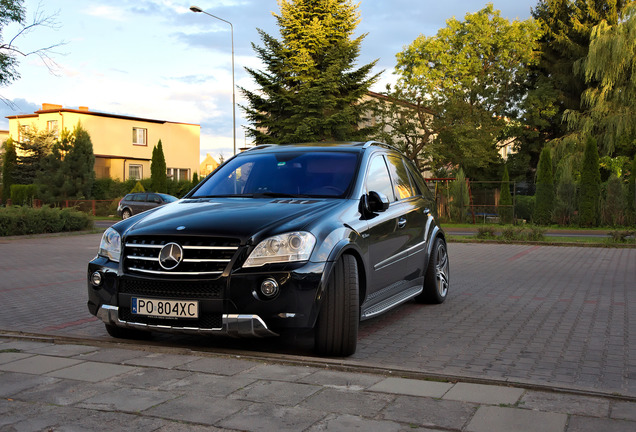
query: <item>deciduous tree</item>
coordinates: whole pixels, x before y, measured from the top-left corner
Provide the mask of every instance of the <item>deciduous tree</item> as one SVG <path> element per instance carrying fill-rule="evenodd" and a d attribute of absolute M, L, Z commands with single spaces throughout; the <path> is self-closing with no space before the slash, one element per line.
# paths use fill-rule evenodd
<path fill-rule="evenodd" d="M 604 154 L 612 155 L 619 146 L 620 153 L 633 154 L 636 147 L 636 3 L 632 3 L 625 8 L 625 18 L 613 24 L 611 20 L 603 20 L 592 29 L 591 40 L 587 56 L 575 64 L 575 71 L 584 76 L 586 83 L 597 83 L 597 85 L 587 88 L 583 94 L 583 106 L 586 111 L 570 110 L 565 113 L 571 127 L 578 130 L 585 135 L 592 135 L 597 137 Z"/>
<path fill-rule="evenodd" d="M 43 64 L 52 71 L 57 67 L 51 56 L 56 48 L 63 44 L 63 42 L 52 43 L 32 50 L 24 50 L 21 45 L 26 35 L 39 27 L 58 28 L 57 14 L 47 15 L 38 7 L 34 13 L 31 21 L 27 20 L 26 11 L 23 0 L 0 0 L 0 87 L 6 86 L 20 78 L 18 70 L 19 58 L 35 56 L 40 58 Z M 6 26 L 11 23 L 17 24 L 17 31 L 5 39 L 3 32 Z M 0 96 L 0 100 L 11 106 L 12 104 L 8 99 Z"/>
<path fill-rule="evenodd" d="M 536 60 L 535 43 L 541 31 L 532 20 L 509 22 L 490 4 L 476 13 L 466 15 L 463 21 L 452 18 L 435 36 L 429 37 L 422 35 L 397 55 L 396 73 L 399 78 L 392 95 L 409 103 L 416 108 L 416 114 L 409 117 L 404 115 L 396 116 L 392 126 L 401 136 L 405 146 L 431 159 L 434 168 L 444 165 L 461 163 L 469 176 L 477 169 L 485 167 L 498 160 L 497 142 L 503 138 L 510 121 L 518 118 L 518 104 L 524 97 L 528 66 Z"/>

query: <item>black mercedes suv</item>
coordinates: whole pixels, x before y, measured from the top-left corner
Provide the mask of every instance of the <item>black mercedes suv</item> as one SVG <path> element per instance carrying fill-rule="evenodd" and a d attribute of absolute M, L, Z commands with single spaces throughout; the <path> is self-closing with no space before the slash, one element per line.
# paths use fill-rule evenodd
<path fill-rule="evenodd" d="M 229 159 L 181 200 L 120 221 L 104 232 L 97 256 L 88 264 L 88 309 L 103 321 L 110 336 L 135 338 L 151 331 L 260 337 L 277 335 L 291 331 L 314 331 L 316 353 L 331 356 L 346 356 L 355 353 L 359 321 L 369 319 L 409 300 L 441 304 L 447 297 L 449 286 L 449 262 L 444 234 L 435 221 L 435 202 L 417 169 L 396 149 L 378 142 L 354 143 L 283 145 L 261 145 Z"/>

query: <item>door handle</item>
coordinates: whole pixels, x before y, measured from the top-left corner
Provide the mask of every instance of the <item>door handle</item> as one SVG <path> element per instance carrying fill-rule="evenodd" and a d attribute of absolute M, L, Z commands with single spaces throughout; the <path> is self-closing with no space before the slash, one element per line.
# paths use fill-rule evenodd
<path fill-rule="evenodd" d="M 398 220 L 398 228 L 404 228 L 406 225 L 407 221 L 406 217 L 400 217 Z"/>

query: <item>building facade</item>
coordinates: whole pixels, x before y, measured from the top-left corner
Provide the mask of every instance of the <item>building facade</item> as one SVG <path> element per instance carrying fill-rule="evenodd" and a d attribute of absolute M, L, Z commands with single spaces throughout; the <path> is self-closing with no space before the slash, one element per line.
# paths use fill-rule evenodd
<path fill-rule="evenodd" d="M 176 180 L 191 180 L 194 173 L 198 172 L 199 166 L 200 138 L 200 125 L 118 115 L 92 111 L 85 107 L 74 109 L 64 108 L 60 105 L 43 104 L 42 109 L 32 114 L 9 116 L 9 134 L 15 140 L 20 141 L 22 132 L 29 129 L 41 131 L 46 130 L 58 135 L 64 129 L 71 131 L 79 124 L 88 132 L 91 138 L 95 160 L 94 170 L 97 178 L 110 178 L 122 180 L 150 178 L 150 165 L 153 149 L 161 139 L 169 178 Z"/>

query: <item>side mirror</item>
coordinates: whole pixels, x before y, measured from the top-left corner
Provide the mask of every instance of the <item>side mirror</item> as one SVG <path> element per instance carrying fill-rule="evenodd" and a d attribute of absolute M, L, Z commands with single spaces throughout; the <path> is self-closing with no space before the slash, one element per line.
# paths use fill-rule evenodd
<path fill-rule="evenodd" d="M 389 207 L 390 203 L 388 197 L 380 192 L 370 191 L 366 197 L 366 208 L 369 212 L 376 213 L 382 212 L 386 211 Z"/>

